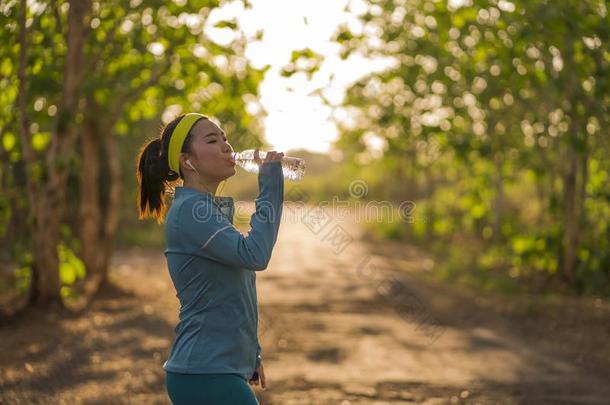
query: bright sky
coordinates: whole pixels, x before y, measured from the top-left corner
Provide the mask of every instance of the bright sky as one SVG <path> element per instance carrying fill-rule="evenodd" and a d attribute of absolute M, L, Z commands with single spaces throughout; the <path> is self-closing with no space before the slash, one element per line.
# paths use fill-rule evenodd
<path fill-rule="evenodd" d="M 230 4 L 213 12 L 207 24 L 212 26 L 219 21 L 235 18 L 247 36 L 253 36 L 259 29 L 264 31 L 262 41 L 250 44 L 245 52 L 253 67 L 260 68 L 267 64 L 271 65 L 260 87 L 260 101 L 268 115 L 265 119 L 265 136 L 274 149 L 281 151 L 297 148 L 320 152 L 329 152 L 331 142 L 338 136 L 335 125 L 330 120 L 332 111 L 311 91 L 324 87 L 323 94 L 333 105 L 340 103 L 348 85 L 370 71 L 385 66 L 381 61 L 375 63 L 355 56 L 343 61 L 339 57 L 340 46 L 329 40 L 339 24 L 347 22 L 353 31 L 362 30 L 361 25 L 353 14 L 345 11 L 345 7 L 357 13 L 363 13 L 367 8 L 361 0 L 281 0 L 251 0 L 252 8 L 244 9 L 241 2 Z M 289 63 L 292 50 L 308 48 L 325 57 L 320 70 L 309 80 L 305 74 L 296 74 L 289 78 L 280 77 L 281 68 Z M 206 29 L 211 39 L 224 45 L 233 38 L 228 29 Z M 334 73 L 333 80 L 328 81 Z"/>

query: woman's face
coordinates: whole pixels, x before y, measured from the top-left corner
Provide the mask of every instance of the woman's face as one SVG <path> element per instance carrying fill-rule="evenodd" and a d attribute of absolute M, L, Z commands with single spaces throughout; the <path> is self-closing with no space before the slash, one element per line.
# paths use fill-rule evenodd
<path fill-rule="evenodd" d="M 236 173 L 235 164 L 232 160 L 231 154 L 233 150 L 232 146 L 228 143 L 224 133 L 218 126 L 208 119 L 201 119 L 192 127 L 192 134 L 191 153 L 188 154 L 190 161 L 200 175 L 210 180 L 219 182 L 232 176 Z"/>

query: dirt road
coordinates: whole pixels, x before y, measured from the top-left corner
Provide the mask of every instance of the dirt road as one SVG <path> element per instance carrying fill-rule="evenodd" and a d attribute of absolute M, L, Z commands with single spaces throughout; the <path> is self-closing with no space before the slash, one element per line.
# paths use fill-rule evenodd
<path fill-rule="evenodd" d="M 261 404 L 430 404 L 461 403 L 601 404 L 610 402 L 608 378 L 610 374 L 610 310 L 606 302 L 595 300 L 559 300 L 474 294 L 426 280 L 425 273 L 434 267 L 434 260 L 412 246 L 364 242 L 354 221 L 320 213 L 296 220 L 300 215 L 289 215 L 282 224 L 274 256 L 267 270 L 257 275 L 260 316 L 259 332 L 269 385 L 267 390 L 254 389 Z M 113 260 L 111 277 L 114 287 L 104 291 L 85 315 L 62 319 L 39 312 L 31 312 L 26 319 L 0 328 L 0 403 L 13 404 L 167 404 L 162 365 L 172 339 L 178 307 L 161 252 L 133 250 L 118 253 Z"/>

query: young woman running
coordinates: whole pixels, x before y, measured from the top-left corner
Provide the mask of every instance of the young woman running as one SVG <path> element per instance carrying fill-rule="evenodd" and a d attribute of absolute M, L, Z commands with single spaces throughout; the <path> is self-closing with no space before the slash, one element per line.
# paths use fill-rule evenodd
<path fill-rule="evenodd" d="M 161 224 L 165 218 L 166 256 L 168 267 L 180 304 L 179 321 L 175 329 L 176 337 L 164 366 L 168 395 L 174 404 L 248 405 L 259 404 L 249 384 L 267 386 L 257 333 L 256 272 L 267 268 L 278 234 L 283 204 L 284 182 L 281 166 L 282 153 L 269 152 L 263 162 L 256 149 L 255 160 L 260 166 L 258 177 L 259 193 L 250 222 L 251 230 L 245 237 L 233 225 L 234 203 L 231 197 L 215 196 L 219 183 L 234 175 L 235 169 L 231 154 L 233 150 L 222 130 L 204 115 L 189 113 L 176 118 L 165 126 L 160 135 L 143 146 L 137 158 L 137 173 L 139 188 L 137 201 L 140 218 L 153 217 Z M 180 178 L 183 186 L 175 186 L 173 203 L 167 210 L 164 193 Z"/>

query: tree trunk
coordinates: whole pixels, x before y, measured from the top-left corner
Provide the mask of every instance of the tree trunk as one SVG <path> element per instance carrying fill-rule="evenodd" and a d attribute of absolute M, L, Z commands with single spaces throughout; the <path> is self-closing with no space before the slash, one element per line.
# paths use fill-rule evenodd
<path fill-rule="evenodd" d="M 492 228 L 493 232 L 492 239 L 497 243 L 502 240 L 501 230 L 503 211 L 504 213 L 504 182 L 502 170 L 503 158 L 494 157 L 494 161 L 496 170 L 494 182 L 496 190 L 496 194 L 493 205 L 493 217 Z"/>
<path fill-rule="evenodd" d="M 112 134 L 108 124 L 104 124 L 97 121 L 98 117 L 93 114 L 85 118 L 85 133 L 82 139 L 82 163 L 80 197 L 80 235 L 82 243 L 81 256 L 87 270 L 87 280 L 84 287 L 84 293 L 89 298 L 107 281 L 109 264 L 112 251 L 114 238 L 118 224 L 120 200 L 121 178 L 121 171 L 119 153 L 115 138 Z M 108 166 L 109 186 L 108 195 L 100 197 L 101 184 L 100 177 L 103 155 L 105 155 Z M 93 101 L 90 106 L 91 112 L 96 110 Z"/>
<path fill-rule="evenodd" d="M 578 241 L 577 215 L 576 208 L 576 181 L 578 165 L 576 152 L 573 147 L 570 145 L 566 147 L 566 166 L 563 178 L 563 211 L 564 229 L 562 243 L 563 252 L 562 259 L 562 275 L 571 286 L 574 280 L 574 274 L 576 263 L 576 253 Z"/>
<path fill-rule="evenodd" d="M 32 303 L 42 305 L 53 303 L 61 305 L 60 288 L 58 246 L 61 241 L 60 225 L 62 220 L 68 164 L 68 153 L 74 144 L 77 133 L 73 122 L 78 109 L 79 92 L 82 79 L 80 72 L 84 42 L 87 27 L 85 19 L 91 6 L 90 1 L 72 0 L 68 13 L 68 29 L 66 37 L 67 49 L 65 64 L 62 99 L 58 107 L 58 118 L 52 136 L 45 163 L 46 177 L 43 184 L 31 184 L 38 181 L 28 175 L 28 188 L 43 192 L 30 193 L 30 204 L 35 214 L 33 230 L 34 260 L 33 268 L 34 276 Z M 25 19 L 26 1 L 22 1 L 22 12 Z M 25 151 L 32 145 L 26 140 Z M 30 156 L 30 164 L 33 163 L 34 156 Z M 25 105 L 21 113 L 27 113 Z M 28 132 L 21 138 L 29 138 Z M 25 81 L 24 74 L 21 81 Z M 22 45 L 26 43 L 24 38 Z"/>
<path fill-rule="evenodd" d="M 109 264 L 113 251 L 114 238 L 118 227 L 119 219 L 119 215 L 122 178 L 121 162 L 119 156 L 120 152 L 117 143 L 116 136 L 110 133 L 106 138 L 106 153 L 109 166 L 110 183 L 104 227 L 105 231 L 104 246 L 104 253 L 101 267 L 103 272 L 102 282 L 106 282 L 108 273 Z"/>
<path fill-rule="evenodd" d="M 588 176 L 587 159 L 587 139 L 582 122 L 586 119 L 581 116 L 578 108 L 582 103 L 587 104 L 587 95 L 583 93 L 579 82 L 577 70 L 574 65 L 574 52 L 572 39 L 568 39 L 565 46 L 565 66 L 562 72 L 567 84 L 567 93 L 571 106 L 567 115 L 570 119 L 565 147 L 563 182 L 563 221 L 562 254 L 560 262 L 561 274 L 571 287 L 575 287 L 576 273 L 578 262 L 578 249 L 580 241 L 580 231 L 582 226 L 586 181 Z"/>
<path fill-rule="evenodd" d="M 580 140 L 577 120 L 573 117 L 570 127 L 573 142 L 566 144 L 566 166 L 563 178 L 563 198 L 564 230 L 562 244 L 563 254 L 561 260 L 562 274 L 572 287 L 576 279 L 576 273 L 578 262 L 578 249 L 580 241 L 581 231 L 585 217 L 586 184 L 588 177 L 588 164 L 587 141 L 586 134 L 582 136 L 583 150 L 579 151 L 575 142 Z"/>
<path fill-rule="evenodd" d="M 34 252 L 34 262 L 33 266 L 34 270 L 37 274 L 36 281 L 32 286 L 36 292 L 32 295 L 32 304 L 45 305 L 52 303 L 61 306 L 60 287 L 58 247 L 60 242 L 60 196 L 55 192 L 51 190 L 49 193 L 41 195 L 40 201 L 37 205 L 36 221 L 35 232 L 33 236 Z"/>
<path fill-rule="evenodd" d="M 33 245 L 34 262 L 32 268 L 32 283 L 30 289 L 29 299 L 32 304 L 38 301 L 55 301 L 59 299 L 59 284 L 49 279 L 50 273 L 46 266 L 53 266 L 53 255 L 46 251 L 43 243 L 44 235 L 40 232 L 46 230 L 41 228 L 42 217 L 47 215 L 41 208 L 44 200 L 41 194 L 41 183 L 34 177 L 32 168 L 36 161 L 36 156 L 32 147 L 30 129 L 29 131 L 28 99 L 26 81 L 27 54 L 28 48 L 27 38 L 28 30 L 26 24 L 27 0 L 21 0 L 19 16 L 19 41 L 20 47 L 18 73 L 19 83 L 19 89 L 17 99 L 17 105 L 19 109 L 19 123 L 20 145 L 22 150 L 26 175 L 28 199 L 32 218 L 31 225 Z M 56 291 L 49 296 L 38 287 L 42 285 L 57 285 Z M 57 266 L 53 267 L 57 272 Z"/>
<path fill-rule="evenodd" d="M 425 241 L 430 241 L 434 238 L 433 231 L 433 226 L 435 218 L 435 208 L 433 196 L 435 189 L 435 178 L 432 167 L 428 166 L 425 170 L 426 186 L 425 198 L 426 204 L 426 209 L 418 212 L 416 212 L 416 220 L 424 221 L 425 225 L 425 235 L 424 237 Z"/>
<path fill-rule="evenodd" d="M 90 117 L 86 117 L 84 125 L 85 130 L 81 139 L 81 150 L 80 199 L 79 221 L 80 227 L 81 250 L 80 254 L 85 266 L 88 277 L 94 277 L 100 273 L 100 257 L 102 253 L 100 249 L 100 231 L 101 221 L 99 187 L 100 159 L 100 140 L 96 125 Z"/>

